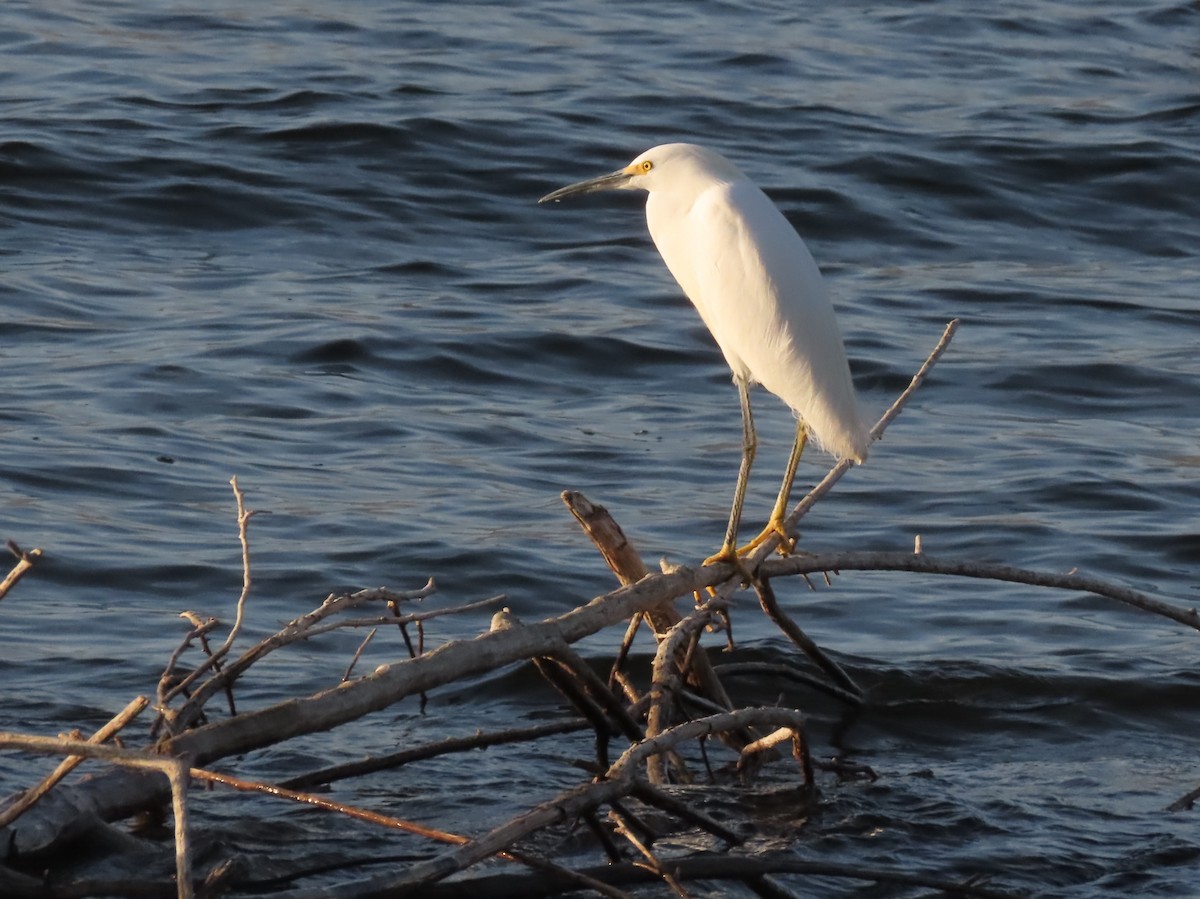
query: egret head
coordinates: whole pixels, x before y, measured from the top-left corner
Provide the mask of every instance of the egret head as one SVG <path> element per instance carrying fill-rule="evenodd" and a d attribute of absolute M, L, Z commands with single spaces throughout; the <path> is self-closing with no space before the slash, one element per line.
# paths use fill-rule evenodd
<path fill-rule="evenodd" d="M 541 198 L 538 203 L 560 200 L 573 195 L 608 190 L 637 189 L 651 191 L 675 187 L 709 185 L 716 181 L 728 181 L 741 177 L 735 166 L 719 154 L 694 144 L 673 143 L 658 146 L 647 150 L 622 169 L 558 189 Z"/>

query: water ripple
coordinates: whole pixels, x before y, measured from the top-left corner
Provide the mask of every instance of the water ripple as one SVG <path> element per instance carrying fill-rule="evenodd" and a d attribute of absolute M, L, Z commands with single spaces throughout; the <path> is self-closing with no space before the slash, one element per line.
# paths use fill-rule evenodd
<path fill-rule="evenodd" d="M 607 573 L 559 506 L 559 490 L 577 488 L 610 507 L 646 556 L 694 562 L 719 542 L 741 446 L 736 394 L 716 347 L 655 256 L 636 196 L 614 195 L 540 208 L 535 199 L 554 187 L 616 168 L 648 145 L 693 139 L 725 151 L 769 192 L 807 240 L 828 277 L 866 411 L 877 416 L 905 384 L 951 316 L 963 321 L 952 349 L 870 459 L 805 521 L 805 547 L 909 548 L 919 532 L 928 551 L 1093 573 L 1196 604 L 1197 427 L 1200 150 L 1193 3 L 820 6 L 703 2 L 660 11 L 612 4 L 269 6 L 217 2 L 193 12 L 122 3 L 5 6 L 1 160 L 0 503 L 8 537 L 47 549 L 47 564 L 0 607 L 3 680 L 34 684 L 6 713 L 16 726 L 47 717 L 65 729 L 108 702 L 92 663 L 130 690 L 145 691 L 159 672 L 134 659 L 166 658 L 181 607 L 227 613 L 241 579 L 227 480 L 237 472 L 257 509 L 255 626 L 275 626 L 338 585 L 417 585 L 434 572 L 450 601 L 503 591 L 522 616 L 545 617 L 608 587 Z M 815 848 L 923 859 L 965 876 L 979 859 L 1045 895 L 1172 895 L 1195 860 L 1191 843 L 1161 834 L 1159 809 L 1187 788 L 1195 686 L 1179 632 L 1088 596 L 1047 597 L 1024 588 L 847 574 L 818 591 L 779 592 L 827 644 L 857 658 L 891 705 L 854 735 L 887 775 L 879 788 L 835 787 L 812 841 Z M 761 449 L 748 495 L 747 526 L 769 510 L 794 424 L 780 402 L 755 395 Z M 738 640 L 771 645 L 771 632 L 745 614 Z M 295 689 L 327 683 L 295 660 Z M 995 761 L 970 769 L 979 741 L 994 743 Z M 814 453 L 801 464 L 806 485 L 826 470 Z"/>

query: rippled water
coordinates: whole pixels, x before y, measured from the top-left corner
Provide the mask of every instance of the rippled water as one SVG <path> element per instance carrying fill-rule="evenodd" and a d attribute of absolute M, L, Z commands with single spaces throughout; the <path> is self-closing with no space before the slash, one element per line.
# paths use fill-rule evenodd
<path fill-rule="evenodd" d="M 49 732 L 101 722 L 152 682 L 179 634 L 178 610 L 228 615 L 241 582 L 229 476 L 237 474 L 255 509 L 253 631 L 261 634 L 342 586 L 418 586 L 434 573 L 447 603 L 502 593 L 524 618 L 544 617 L 608 588 L 609 577 L 556 498 L 570 487 L 609 507 L 648 557 L 693 562 L 718 545 L 740 450 L 737 400 L 717 351 L 650 246 L 637 197 L 612 195 L 539 209 L 534 200 L 555 186 L 613 169 L 652 144 L 684 138 L 717 147 L 766 188 L 802 232 L 830 281 L 865 407 L 882 411 L 954 316 L 964 322 L 948 356 L 881 445 L 805 523 L 810 547 L 906 549 L 919 532 L 927 552 L 1094 573 L 1191 606 L 1200 594 L 1200 352 L 1200 13 L 1194 3 L 575 4 L 269 4 L 6 3 L 0 15 L 0 385 L 1 536 L 46 549 L 46 561 L 0 605 L 0 726 Z M 1195 634 L 1098 600 L 981 583 L 848 573 L 815 595 L 791 586 L 784 597 L 818 640 L 841 653 L 886 704 L 851 729 L 845 746 L 884 775 L 876 786 L 831 786 L 807 852 L 993 877 L 1043 895 L 1194 895 L 1200 888 L 1195 818 L 1161 810 L 1200 781 Z M 762 447 L 749 502 L 760 518 L 772 499 L 792 426 L 785 408 L 764 394 L 756 402 Z M 291 684 L 246 683 L 247 702 L 327 683 L 346 663 L 343 644 L 279 665 Z M 742 645 L 772 654 L 783 647 L 749 608 L 738 620 Z M 513 705 L 465 699 L 477 723 L 538 709 L 533 694 Z M 474 633 L 482 620 L 440 624 L 441 636 Z M 26 777 L 24 764 L 7 757 L 0 770 Z"/>

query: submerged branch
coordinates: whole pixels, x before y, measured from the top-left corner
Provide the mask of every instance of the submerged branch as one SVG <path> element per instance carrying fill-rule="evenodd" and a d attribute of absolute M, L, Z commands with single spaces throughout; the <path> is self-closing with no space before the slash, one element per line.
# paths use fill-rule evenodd
<path fill-rule="evenodd" d="M 51 738 L 0 732 L 0 748 L 15 749 L 33 753 L 104 759 L 122 766 L 156 771 L 166 776 L 169 784 L 175 825 L 176 873 L 179 899 L 191 899 L 194 893 L 191 878 L 192 866 L 189 839 L 187 793 L 188 782 L 186 762 L 181 759 L 147 752 L 124 749 L 106 744 L 65 738 Z"/>
<path fill-rule="evenodd" d="M 801 859 L 791 852 L 768 852 L 749 855 L 721 853 L 703 854 L 685 858 L 673 858 L 670 863 L 674 876 L 683 881 L 718 881 L 745 880 L 766 875 L 802 875 L 926 889 L 950 896 L 967 897 L 971 899 L 1015 899 L 1016 894 L 968 882 L 919 874 L 893 867 L 876 867 L 854 864 L 838 864 Z M 406 895 L 416 899 L 456 899 L 463 896 L 486 896 L 490 899 L 532 899 L 559 895 L 571 888 L 571 884 L 546 875 L 523 875 L 499 873 L 441 884 L 432 884 L 416 888 Z M 583 873 L 612 884 L 631 887 L 655 882 L 658 876 L 639 863 L 620 863 L 582 869 Z"/>

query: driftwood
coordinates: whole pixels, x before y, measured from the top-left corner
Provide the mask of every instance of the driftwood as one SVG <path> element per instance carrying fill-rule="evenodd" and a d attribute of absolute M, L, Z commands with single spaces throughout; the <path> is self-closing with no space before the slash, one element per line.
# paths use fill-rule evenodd
<path fill-rule="evenodd" d="M 62 754 L 69 759 L 46 781 L 0 804 L 0 895 L 44 899 L 91 895 L 212 896 L 252 889 L 299 899 L 360 899 L 371 896 L 548 895 L 581 889 L 608 896 L 630 896 L 639 883 L 656 882 L 685 897 L 690 880 L 734 879 L 762 895 L 789 896 L 775 876 L 817 876 L 920 886 L 952 895 L 993 897 L 1007 894 L 973 882 L 953 882 L 904 870 L 845 868 L 778 853 L 753 853 L 738 848 L 754 830 L 753 821 L 718 822 L 677 791 L 716 782 L 747 788 L 763 777 L 802 803 L 814 796 L 818 766 L 809 755 L 803 711 L 764 705 L 736 707 L 721 683 L 722 672 L 753 671 L 753 666 L 713 666 L 700 637 L 714 629 L 733 642 L 728 596 L 745 582 L 754 590 L 764 611 L 811 664 L 794 677 L 851 708 L 869 706 L 870 696 L 785 613 L 774 598 L 773 579 L 855 570 L 888 570 L 989 579 L 1097 594 L 1199 629 L 1197 612 L 1083 575 L 1036 572 L 997 565 L 930 558 L 922 553 L 842 552 L 769 557 L 778 540 L 769 541 L 737 566 L 669 567 L 652 574 L 608 513 L 575 491 L 562 494 L 565 502 L 617 576 L 621 586 L 557 617 L 525 624 L 503 609 L 481 635 L 424 650 L 426 622 L 443 614 L 477 614 L 502 602 L 500 596 L 433 612 L 413 612 L 409 606 L 437 590 L 433 581 L 413 591 L 367 590 L 332 596 L 267 639 L 234 654 L 250 606 L 252 515 L 233 479 L 244 576 L 234 621 L 216 647 L 208 642 L 221 623 L 196 612 L 183 613 L 190 629 L 167 663 L 156 692 L 153 737 L 131 750 L 105 743 L 146 705 L 135 701 L 113 724 L 87 740 L 0 733 L 0 748 Z M 349 877 L 337 887 L 304 888 L 300 882 L 256 883 L 252 870 L 231 863 L 193 872 L 189 844 L 187 772 L 192 780 L 303 803 L 452 846 L 370 878 Z M 437 755 L 588 729 L 595 735 L 594 775 L 483 834 L 462 836 L 334 801 L 303 790 Z M 577 714 L 560 722 L 448 740 L 265 783 L 207 769 L 211 764 L 309 733 L 332 729 L 411 697 L 521 662 L 532 662 Z M 352 678 L 357 651 L 342 681 L 318 693 L 239 713 L 233 697 L 238 679 L 265 655 L 342 627 L 377 628 L 393 625 L 404 635 L 407 657 Z M 28 873 L 52 868 L 56 854 L 89 829 L 161 806 L 172 801 L 177 860 L 175 880 L 62 881 L 48 887 Z M 540 832 L 578 824 L 591 833 L 605 865 L 545 857 L 521 845 Z M 571 644 L 619 624 L 626 628 L 607 680 L 597 675 Z M 706 833 L 727 851 L 666 859 L 657 855 L 654 843 L 670 830 Z M 656 647 L 648 676 L 629 669 L 629 648 L 641 623 L 647 623 Z M 877 439 L 936 361 L 953 334 L 952 322 L 935 351 L 872 433 Z M 851 466 L 841 463 L 791 511 L 790 529 Z M 61 778 L 84 757 L 104 758 L 118 765 L 69 784 Z M 493 857 L 508 862 L 507 870 L 476 872 L 474 866 Z M 198 652 L 202 657 L 181 674 L 182 659 Z M 228 710 L 223 715 L 213 708 L 222 695 Z"/>

